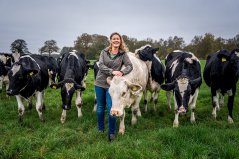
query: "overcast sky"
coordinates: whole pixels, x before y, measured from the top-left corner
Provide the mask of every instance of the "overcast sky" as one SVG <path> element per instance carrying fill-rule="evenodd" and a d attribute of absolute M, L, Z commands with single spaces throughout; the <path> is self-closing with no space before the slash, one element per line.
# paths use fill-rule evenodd
<path fill-rule="evenodd" d="M 178 36 L 183 38 L 187 44 L 192 40 L 195 35 L 203 35 L 206 33 L 211 33 L 217 37 L 232 38 L 239 33 L 239 0 L 117 0 L 119 1 L 111 0 L 0 0 L 0 52 L 10 52 L 10 44 L 17 39 L 22 39 L 26 41 L 29 51 L 34 53 L 38 53 L 38 49 L 42 47 L 45 41 L 53 39 L 57 41 L 57 45 L 61 48 L 65 46 L 74 46 L 74 41 L 83 33 L 104 35 L 108 37 L 111 33 L 116 31 L 124 35 L 141 40 L 145 39 L 149 37 L 155 40 L 162 38 L 166 40 L 171 36 Z"/>

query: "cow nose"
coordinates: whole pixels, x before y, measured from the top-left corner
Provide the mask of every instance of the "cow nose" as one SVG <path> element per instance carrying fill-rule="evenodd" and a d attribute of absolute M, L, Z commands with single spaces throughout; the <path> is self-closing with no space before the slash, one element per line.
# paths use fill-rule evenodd
<path fill-rule="evenodd" d="M 12 96 L 13 94 L 13 90 L 8 90 L 6 91 L 7 95 Z"/>
<path fill-rule="evenodd" d="M 186 113 L 187 109 L 186 111 L 185 107 L 181 106 L 178 111 L 181 115 L 182 114 Z"/>
<path fill-rule="evenodd" d="M 114 116 L 119 116 L 119 111 L 115 110 L 111 110 L 111 115 Z"/>

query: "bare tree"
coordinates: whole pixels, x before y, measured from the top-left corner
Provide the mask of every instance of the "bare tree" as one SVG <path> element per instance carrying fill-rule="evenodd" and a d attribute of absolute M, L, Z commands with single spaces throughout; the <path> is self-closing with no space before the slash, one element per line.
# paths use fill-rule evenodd
<path fill-rule="evenodd" d="M 21 54 L 28 53 L 29 53 L 27 46 L 27 42 L 26 44 L 25 40 L 21 39 L 18 39 L 14 41 L 11 45 L 10 49 L 13 53 L 17 52 Z"/>
<path fill-rule="evenodd" d="M 43 47 L 39 49 L 39 51 L 42 55 L 43 52 L 45 52 L 49 53 L 49 57 L 50 56 L 52 52 L 58 52 L 59 51 L 59 47 L 57 46 L 57 42 L 54 40 L 48 40 L 47 42 L 46 40 Z"/>

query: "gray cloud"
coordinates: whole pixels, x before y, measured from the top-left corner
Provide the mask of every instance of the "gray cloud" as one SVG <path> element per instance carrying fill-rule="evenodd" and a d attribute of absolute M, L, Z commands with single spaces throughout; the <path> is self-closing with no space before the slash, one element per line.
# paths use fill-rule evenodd
<path fill-rule="evenodd" d="M 140 40 L 150 37 L 156 40 L 161 38 L 166 39 L 170 36 L 176 35 L 184 38 L 187 43 L 196 35 L 203 35 L 208 32 L 224 38 L 231 38 L 238 34 L 239 23 L 237 15 L 237 8 L 239 5 L 239 1 L 235 0 L 225 1 L 227 0 L 179 0 L 122 0 L 118 1 L 104 0 L 99 1 L 95 0 L 80 1 L 76 0 L 40 0 L 36 1 L 28 0 L 2 0 L 0 3 L 0 12 L 1 16 L 0 27 L 0 52 L 9 52 L 11 43 L 15 40 L 20 38 L 25 40 L 28 44 L 29 51 L 33 52 L 37 52 L 39 48 L 43 46 L 44 42 L 52 39 L 56 40 L 59 47 L 68 46 L 73 46 L 77 37 L 83 33 L 98 34 L 109 36 L 111 32 L 117 31 L 121 33 Z"/>

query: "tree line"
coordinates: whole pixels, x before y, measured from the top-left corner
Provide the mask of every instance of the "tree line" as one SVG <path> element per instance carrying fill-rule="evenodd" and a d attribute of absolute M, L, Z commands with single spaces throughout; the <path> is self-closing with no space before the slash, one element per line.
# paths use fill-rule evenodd
<path fill-rule="evenodd" d="M 200 59 L 205 59 L 208 55 L 217 51 L 220 49 L 226 49 L 230 51 L 236 48 L 239 48 L 239 34 L 232 38 L 227 39 L 220 37 L 216 37 L 210 33 L 206 33 L 205 35 L 195 36 L 194 37 L 189 44 L 186 44 L 183 38 L 178 36 L 170 37 L 165 40 L 161 38 L 158 40 L 153 40 L 152 38 L 148 38 L 144 40 L 138 40 L 135 38 L 129 37 L 126 35 L 122 35 L 122 36 L 130 51 L 133 52 L 137 49 L 144 45 L 149 44 L 154 47 L 160 48 L 157 54 L 160 58 L 164 59 L 167 54 L 174 50 L 182 50 L 189 51 L 193 53 Z M 73 50 L 73 49 L 83 53 L 87 59 L 91 60 L 95 60 L 99 58 L 100 51 L 109 45 L 109 40 L 107 36 L 95 34 L 91 35 L 86 33 L 81 34 L 83 35 L 78 36 L 74 42 L 73 46 L 66 46 L 61 49 L 60 54 L 64 54 L 65 53 Z M 49 55 L 53 52 L 59 52 L 60 48 L 57 46 L 57 42 L 54 40 L 49 40 L 44 43 L 44 45 L 39 49 L 39 53 L 47 52 Z M 21 39 L 16 39 L 11 45 L 11 51 L 18 50 L 26 53 L 28 52 L 27 45 L 25 41 Z"/>

